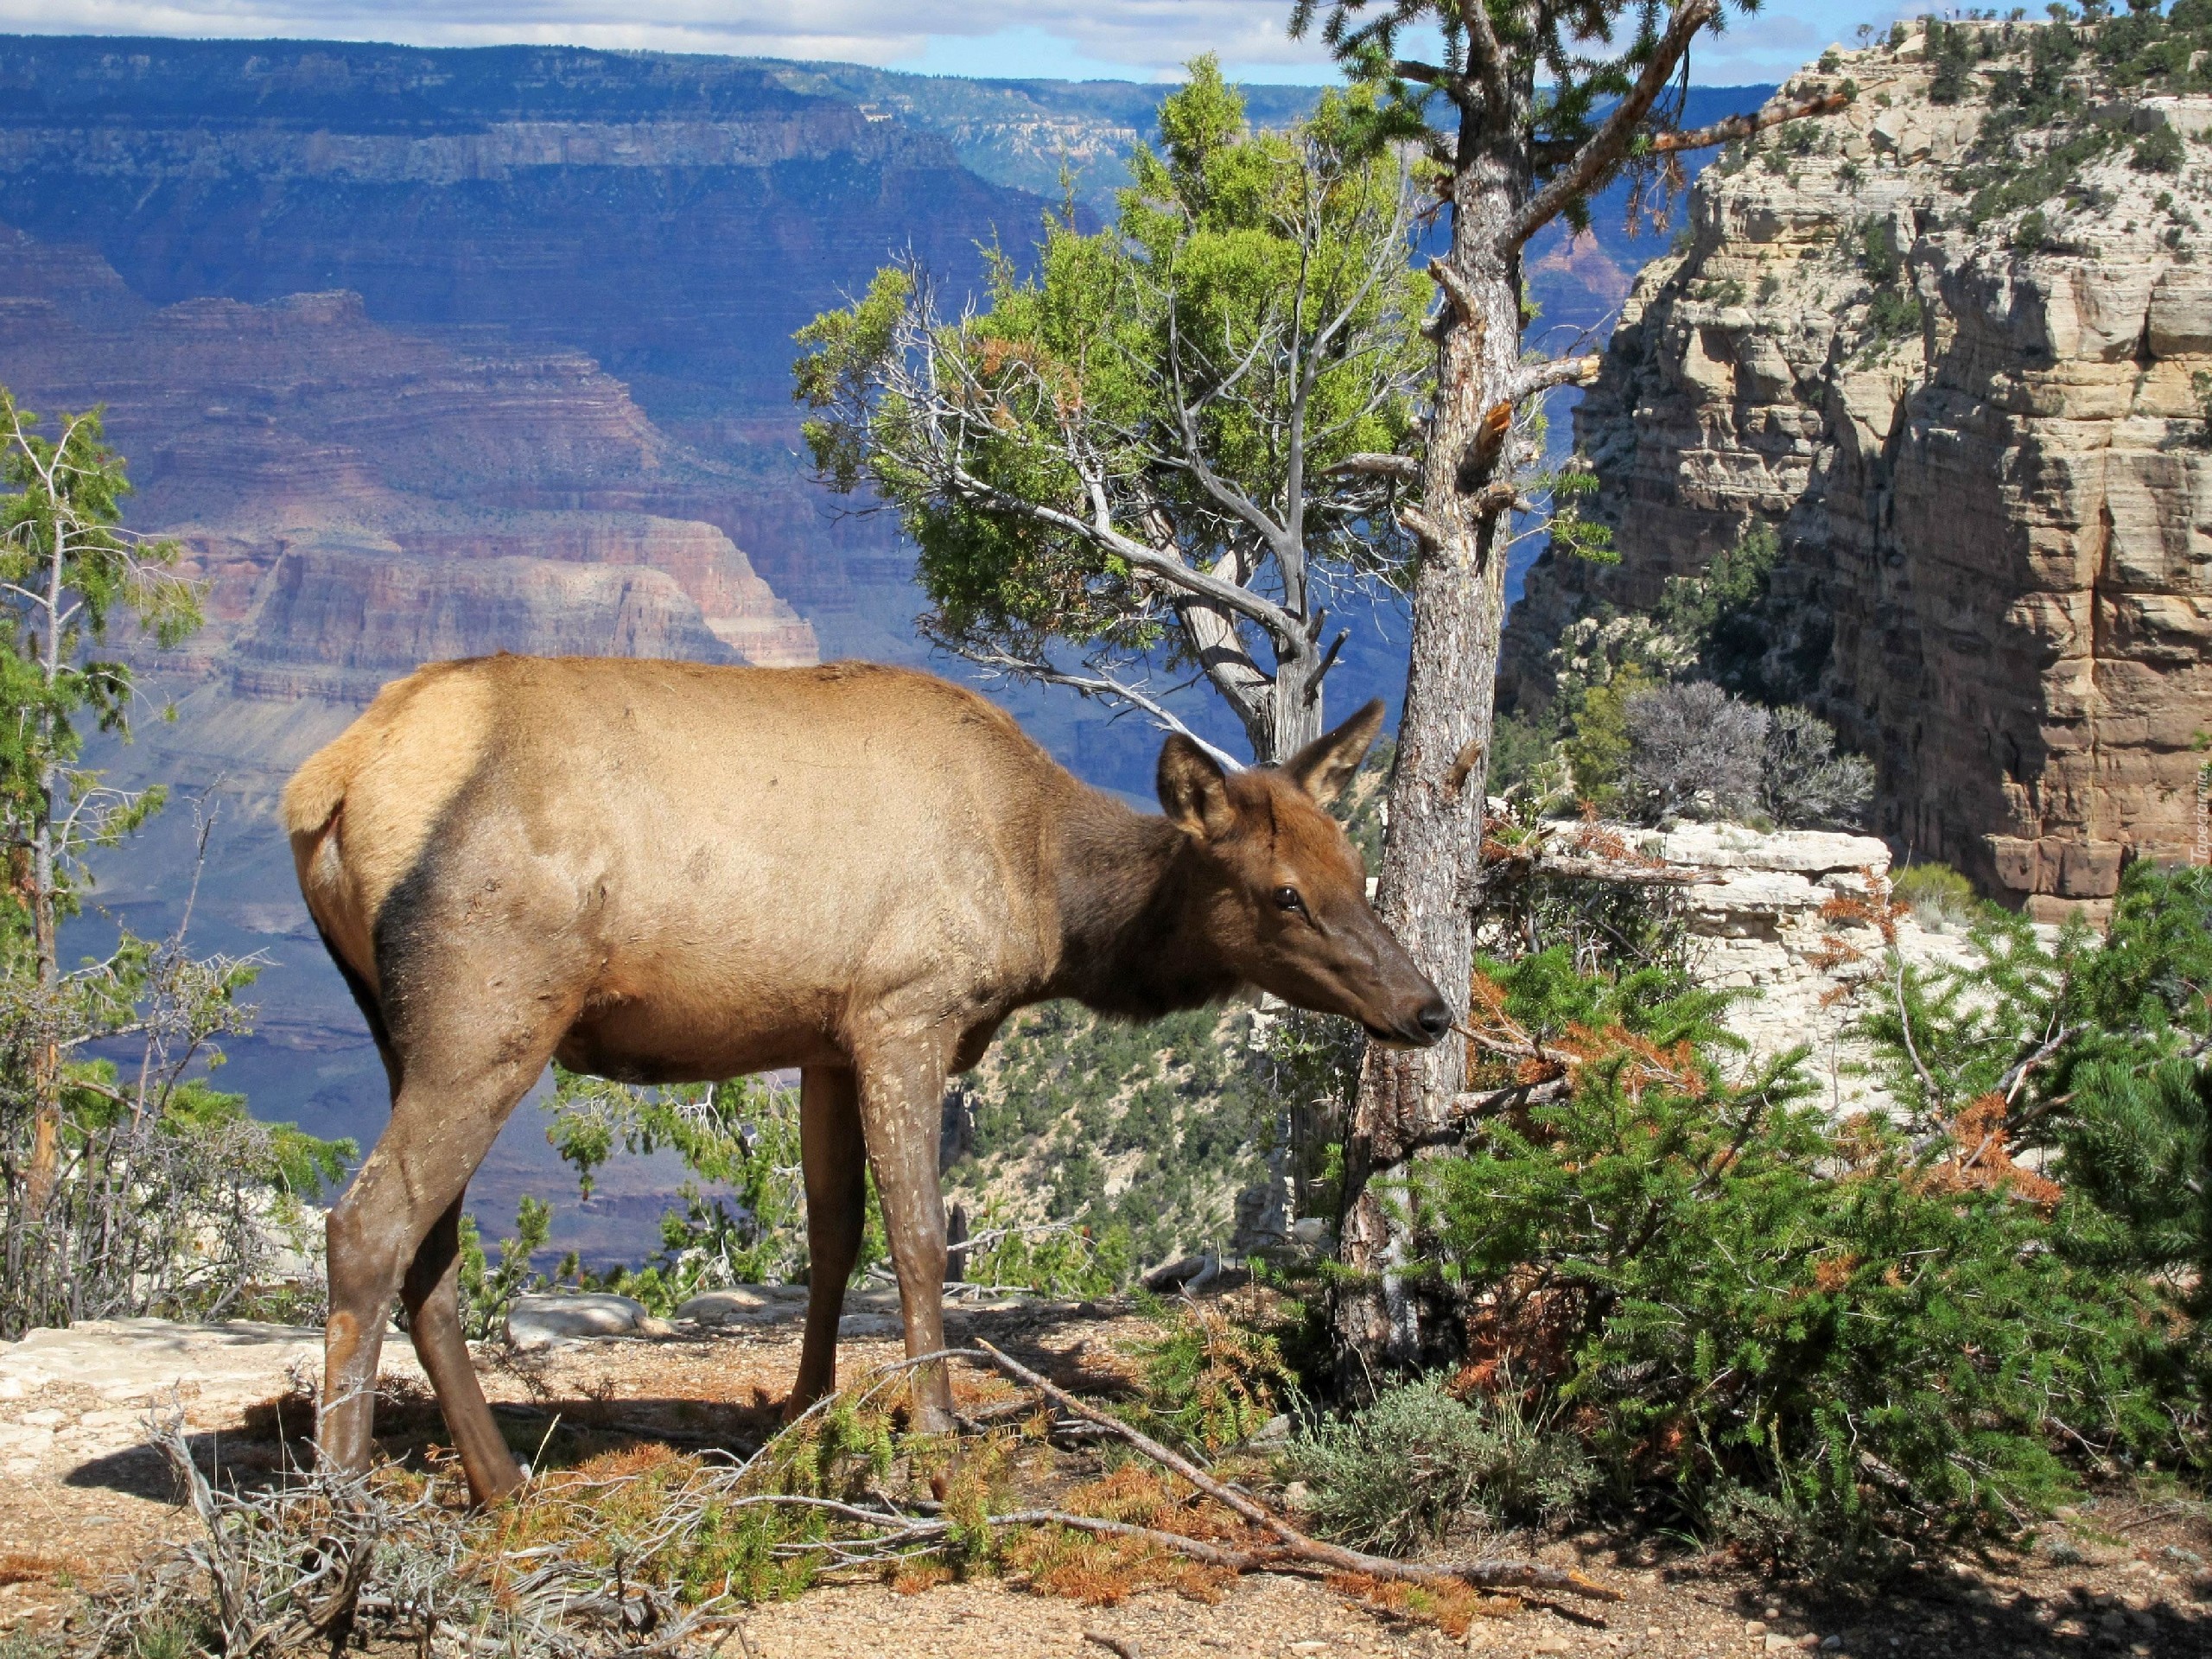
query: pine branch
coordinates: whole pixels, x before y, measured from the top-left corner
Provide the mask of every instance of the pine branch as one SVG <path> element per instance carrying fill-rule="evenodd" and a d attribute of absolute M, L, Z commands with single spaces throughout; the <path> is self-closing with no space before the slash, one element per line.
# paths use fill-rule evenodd
<path fill-rule="evenodd" d="M 1572 162 L 1526 206 L 1510 238 L 1515 247 L 1522 245 L 1572 203 L 1598 188 L 1624 157 L 1694 35 L 1719 15 L 1719 0 L 1679 0 L 1663 34 L 1657 40 L 1635 85 L 1615 106 Z"/>

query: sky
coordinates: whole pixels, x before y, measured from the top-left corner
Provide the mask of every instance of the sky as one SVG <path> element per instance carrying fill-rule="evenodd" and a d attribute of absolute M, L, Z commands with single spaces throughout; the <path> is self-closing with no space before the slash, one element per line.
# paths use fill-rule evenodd
<path fill-rule="evenodd" d="M 1169 77 L 1191 56 L 1211 49 L 1239 79 L 1308 83 L 1330 78 L 1325 55 L 1316 44 L 1287 38 L 1290 0 L 0 0 L 0 32 L 314 38 L 443 46 L 536 43 L 845 60 L 928 73 L 977 76 L 1150 79 Z M 1732 18 L 1725 35 L 1693 52 L 1692 78 L 1703 85 L 1737 85 L 1777 81 L 1835 41 L 1849 42 L 1856 26 L 1927 9 L 1876 0 L 1769 0 L 1758 16 Z"/>

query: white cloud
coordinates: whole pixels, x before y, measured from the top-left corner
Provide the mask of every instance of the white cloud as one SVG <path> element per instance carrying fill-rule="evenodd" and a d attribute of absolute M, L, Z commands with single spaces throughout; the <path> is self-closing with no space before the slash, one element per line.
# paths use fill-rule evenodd
<path fill-rule="evenodd" d="M 532 43 L 859 61 L 951 73 L 1156 77 L 1205 51 L 1217 52 L 1235 73 L 1265 79 L 1316 79 L 1327 74 L 1326 57 L 1316 41 L 1287 39 L 1288 0 L 0 0 L 0 32 L 126 34 L 194 36 L 322 38 L 444 46 Z M 1694 77 L 1707 83 L 1777 79 L 1862 21 L 1885 22 L 1901 9 L 1896 0 L 1808 0 L 1735 22 L 1693 54 Z"/>
<path fill-rule="evenodd" d="M 1209 49 L 1240 64 L 1321 64 L 1319 47 L 1287 40 L 1286 0 L 1124 0 L 1106 7 L 1073 0 L 658 0 L 624 5 L 607 0 L 67 0 L 60 5 L 33 0 L 0 0 L 0 32 L 125 34 L 207 37 L 279 37 L 378 41 L 433 46 L 540 43 L 892 63 L 1016 30 L 1040 38 L 1046 49 L 1031 73 L 1052 74 L 1052 45 L 1101 69 L 1148 75 Z"/>

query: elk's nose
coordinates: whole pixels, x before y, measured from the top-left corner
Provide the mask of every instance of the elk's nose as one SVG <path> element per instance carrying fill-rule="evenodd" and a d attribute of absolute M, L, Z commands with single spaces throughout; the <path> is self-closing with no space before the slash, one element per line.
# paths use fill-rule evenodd
<path fill-rule="evenodd" d="M 1450 1029 L 1452 1022 L 1451 1010 L 1440 997 L 1433 995 L 1415 1017 L 1415 1023 L 1425 1041 L 1431 1046 L 1440 1041 Z"/>

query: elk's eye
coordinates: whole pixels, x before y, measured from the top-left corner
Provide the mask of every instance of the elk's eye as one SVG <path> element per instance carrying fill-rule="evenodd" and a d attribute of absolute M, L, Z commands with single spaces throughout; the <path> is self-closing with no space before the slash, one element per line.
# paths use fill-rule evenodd
<path fill-rule="evenodd" d="M 1279 908 L 1283 911 L 1294 912 L 1301 911 L 1305 908 L 1302 899 L 1296 888 L 1287 886 L 1281 886 L 1274 890 L 1273 897 Z"/>

